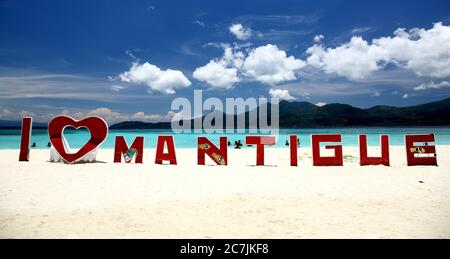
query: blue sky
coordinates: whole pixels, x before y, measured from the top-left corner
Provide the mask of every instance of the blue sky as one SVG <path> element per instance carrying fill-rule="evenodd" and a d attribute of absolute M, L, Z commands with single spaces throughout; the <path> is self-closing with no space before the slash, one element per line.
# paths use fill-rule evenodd
<path fill-rule="evenodd" d="M 368 107 L 380 104 L 406 106 L 450 97 L 450 27 L 450 4 L 449 0 L 407 1 L 220 1 L 176 1 L 46 0 L 40 1 L 0 0 L 0 119 L 16 119 L 25 115 L 32 115 L 38 120 L 44 121 L 56 114 L 64 113 L 81 116 L 93 114 L 102 115 L 112 122 L 130 118 L 146 120 L 168 120 L 171 100 L 178 97 L 191 98 L 195 89 L 203 89 L 205 97 L 244 97 L 277 96 L 285 99 L 318 103 L 346 103 L 360 107 Z"/>

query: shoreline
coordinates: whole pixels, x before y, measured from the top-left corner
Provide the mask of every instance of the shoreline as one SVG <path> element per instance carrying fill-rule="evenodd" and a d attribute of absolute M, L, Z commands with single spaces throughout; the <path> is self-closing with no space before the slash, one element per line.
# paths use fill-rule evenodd
<path fill-rule="evenodd" d="M 312 167 L 311 148 L 299 149 L 299 167 L 289 166 L 289 149 L 275 148 L 266 153 L 266 166 L 256 168 L 256 151 L 229 149 L 229 166 L 212 166 L 213 162 L 207 158 L 207 166 L 198 166 L 196 149 L 177 149 L 178 166 L 154 164 L 154 149 L 144 149 L 144 164 L 113 164 L 113 149 L 99 149 L 98 163 L 72 165 L 49 163 L 49 152 L 45 150 L 31 150 L 29 162 L 18 162 L 18 150 L 11 151 L 0 150 L 0 164 L 3 168 L 0 173 L 0 238 L 248 238 L 450 238 L 450 175 L 448 171 L 450 164 L 450 146 L 437 145 L 439 167 L 406 167 L 405 147 L 391 147 L 391 167 L 377 166 L 359 167 L 359 153 L 357 148 L 344 147 L 344 167 Z M 369 148 L 369 155 L 376 155 L 377 148 Z"/>
<path fill-rule="evenodd" d="M 34 151 L 49 151 L 50 147 L 38 147 L 34 148 L 30 148 L 30 154 Z M 288 150 L 290 146 L 282 146 L 284 147 L 276 146 L 265 146 L 265 149 L 275 149 Z M 178 147 L 175 142 L 175 150 L 197 150 L 193 147 Z M 396 148 L 400 148 L 402 147 L 406 149 L 405 144 L 397 144 L 389 143 L 389 147 Z M 0 148 L 0 151 L 10 151 L 15 152 L 20 150 L 20 146 L 16 148 L 8 148 L 4 149 Z M 347 145 L 341 144 L 344 149 L 348 148 L 350 149 L 355 148 L 359 149 L 359 145 Z M 368 142 L 368 148 L 374 149 L 379 148 L 380 144 L 372 145 Z M 244 144 L 240 149 L 243 150 L 254 149 L 254 146 L 250 147 Z M 101 147 L 97 150 L 102 151 L 113 151 L 115 148 L 101 148 Z M 433 144 L 437 147 L 450 147 L 450 144 Z M 306 146 L 302 146 L 298 149 L 312 149 L 311 145 Z M 156 147 L 145 147 L 144 145 L 144 150 L 156 150 Z M 228 150 L 236 150 L 233 145 L 228 146 Z M 322 144 L 331 144 L 325 142 Z"/>

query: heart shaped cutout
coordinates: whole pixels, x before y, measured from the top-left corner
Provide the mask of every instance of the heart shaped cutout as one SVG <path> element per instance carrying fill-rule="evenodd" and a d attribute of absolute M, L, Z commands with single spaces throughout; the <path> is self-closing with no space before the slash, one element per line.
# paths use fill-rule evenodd
<path fill-rule="evenodd" d="M 48 130 L 50 141 L 53 146 L 63 159 L 68 163 L 73 163 L 95 149 L 104 142 L 108 134 L 108 126 L 105 120 L 101 118 L 97 117 L 89 117 L 79 121 L 67 116 L 57 116 L 50 121 L 48 125 Z M 76 129 L 85 128 L 89 131 L 91 136 L 88 142 L 80 149 L 75 153 L 68 153 L 64 146 L 64 139 L 63 132 L 66 127 L 72 127 Z"/>

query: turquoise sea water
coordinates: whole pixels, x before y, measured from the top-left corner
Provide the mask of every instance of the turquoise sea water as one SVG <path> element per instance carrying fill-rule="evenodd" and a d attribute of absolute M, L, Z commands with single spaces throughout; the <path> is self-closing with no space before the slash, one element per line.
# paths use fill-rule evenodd
<path fill-rule="evenodd" d="M 281 129 L 277 141 L 277 147 L 285 147 L 285 143 L 291 134 L 297 134 L 299 138 L 302 147 L 310 147 L 310 134 L 342 134 L 342 144 L 345 146 L 358 146 L 358 135 L 362 133 L 368 135 L 368 142 L 370 146 L 379 145 L 379 134 L 388 134 L 390 137 L 390 145 L 404 145 L 404 134 L 425 134 L 434 133 L 436 138 L 436 144 L 441 145 L 450 145 L 450 127 L 418 127 L 396 128 L 374 127 L 372 128 L 334 128 L 312 129 Z M 174 134 L 169 130 L 110 130 L 108 137 L 105 142 L 101 145 L 101 148 L 110 149 L 114 148 L 114 140 L 116 136 L 124 136 L 130 145 L 136 136 L 145 136 L 145 148 L 155 148 L 158 135 L 173 135 L 175 140 L 175 144 L 177 148 L 196 148 L 197 138 L 201 136 L 206 137 L 218 144 L 219 136 L 226 136 L 231 143 L 240 139 L 245 144 L 245 136 L 250 134 Z M 0 149 L 18 149 L 20 145 L 20 130 L 0 130 Z M 71 147 L 75 148 L 79 148 L 86 143 L 90 136 L 88 131 L 84 130 L 73 130 L 67 129 L 64 134 Z M 36 143 L 36 149 L 46 149 L 49 138 L 46 130 L 33 130 L 31 143 Z"/>

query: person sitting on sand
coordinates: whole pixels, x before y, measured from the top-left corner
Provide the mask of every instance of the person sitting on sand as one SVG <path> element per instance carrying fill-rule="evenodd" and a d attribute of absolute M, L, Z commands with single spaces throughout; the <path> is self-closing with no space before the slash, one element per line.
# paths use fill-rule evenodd
<path fill-rule="evenodd" d="M 289 141 L 287 140 L 286 139 L 285 146 L 289 146 Z"/>
<path fill-rule="evenodd" d="M 239 140 L 240 141 L 235 141 L 235 149 L 241 149 L 242 145 L 241 141 Z"/>

